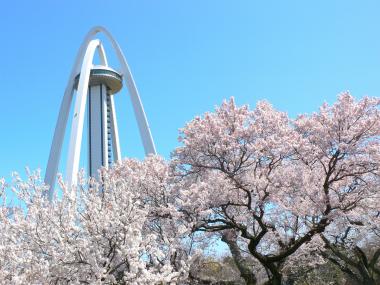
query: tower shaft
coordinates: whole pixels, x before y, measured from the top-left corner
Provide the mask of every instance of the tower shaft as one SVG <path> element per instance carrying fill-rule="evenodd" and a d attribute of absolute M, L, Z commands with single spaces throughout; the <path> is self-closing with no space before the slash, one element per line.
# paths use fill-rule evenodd
<path fill-rule="evenodd" d="M 109 125 L 110 111 L 108 105 L 110 95 L 108 93 L 107 88 L 104 84 L 102 84 L 89 86 L 88 95 L 88 155 L 88 167 L 90 176 L 97 177 L 97 171 L 103 166 L 109 166 L 109 158 L 108 154 L 111 150 L 111 145 L 107 144 L 110 139 L 111 141 L 111 135 L 109 132 Z"/>

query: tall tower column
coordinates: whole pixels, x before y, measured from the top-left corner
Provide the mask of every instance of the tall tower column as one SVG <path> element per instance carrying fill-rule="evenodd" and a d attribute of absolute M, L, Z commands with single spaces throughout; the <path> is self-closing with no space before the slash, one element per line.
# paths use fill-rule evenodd
<path fill-rule="evenodd" d="M 114 137 L 117 130 L 114 130 L 114 126 L 116 122 L 116 117 L 114 107 L 112 103 L 114 94 L 118 92 L 122 87 L 122 76 L 114 70 L 108 67 L 100 65 L 102 66 L 95 66 L 91 69 L 89 81 L 89 85 L 87 97 L 88 97 L 88 167 L 89 175 L 93 177 L 97 177 L 98 170 L 104 166 L 109 166 L 113 160 L 117 162 L 120 158 L 115 156 L 119 153 L 119 145 L 112 142 L 119 139 Z M 80 74 L 78 74 L 76 78 L 76 88 L 79 81 Z M 111 157 L 113 153 L 115 157 Z"/>
<path fill-rule="evenodd" d="M 97 170 L 104 166 L 108 166 L 108 147 L 107 140 L 108 136 L 107 131 L 107 95 L 107 88 L 104 84 L 91 86 L 89 87 L 88 96 L 88 153 L 88 163 L 89 175 L 93 177 L 97 175 Z"/>

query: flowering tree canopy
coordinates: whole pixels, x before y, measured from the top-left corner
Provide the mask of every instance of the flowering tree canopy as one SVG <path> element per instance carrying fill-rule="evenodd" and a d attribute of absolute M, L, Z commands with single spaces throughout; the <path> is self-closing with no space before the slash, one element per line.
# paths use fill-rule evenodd
<path fill-rule="evenodd" d="M 357 101 L 349 93 L 342 93 L 334 105 L 324 104 L 319 111 L 310 115 L 302 115 L 293 120 L 285 113 L 277 111 L 268 102 L 259 102 L 253 111 L 246 106 L 237 107 L 233 99 L 224 103 L 213 112 L 191 120 L 180 132 L 181 146 L 174 150 L 170 163 L 156 156 L 151 156 L 142 161 L 129 159 L 100 170 L 97 178 L 86 179 L 81 172 L 78 186 L 69 188 L 60 178 L 58 195 L 50 203 L 46 195 L 47 187 L 41 181 L 38 172 L 29 174 L 29 178 L 23 182 L 17 174 L 10 186 L 0 179 L 0 284 L 202 284 L 190 270 L 193 261 L 197 259 L 194 249 L 217 239 L 227 244 L 236 267 L 247 284 L 257 284 L 265 273 L 270 284 L 280 285 L 285 277 L 289 280 L 301 272 L 300 263 L 307 269 L 329 261 L 359 282 L 375 285 L 380 277 L 379 221 L 380 151 L 380 99 L 366 97 Z M 13 190 L 12 199 L 7 198 L 6 189 Z M 258 275 L 253 266 L 262 271 Z"/>
<path fill-rule="evenodd" d="M 77 195 L 72 195 L 66 186 L 61 182 L 62 196 L 49 203 L 45 193 L 48 188 L 41 183 L 38 173 L 31 174 L 25 183 L 16 175 L 13 189 L 18 199 L 23 202 L 22 206 L 9 208 L 3 203 L 0 211 L 0 278 L 0 282 L 16 284 L 157 284 L 180 281 L 185 276 L 188 269 L 186 257 L 175 254 L 185 233 L 171 230 L 176 221 L 176 210 L 172 208 L 165 196 L 168 190 L 166 186 L 167 166 L 162 160 L 156 157 L 150 157 L 144 162 L 128 160 L 110 170 L 102 170 L 100 182 L 93 180 L 88 183 L 82 178 L 77 190 Z M 2 182 L 3 198 L 6 184 Z M 171 217 L 164 215 L 169 212 Z"/>
<path fill-rule="evenodd" d="M 339 95 L 337 102 L 331 106 L 324 104 L 318 113 L 300 116 L 295 120 L 290 120 L 285 113 L 277 111 L 267 102 L 259 102 L 254 110 L 249 110 L 248 106 L 237 107 L 232 99 L 218 107 L 214 113 L 207 113 L 202 117 L 196 117 L 181 130 L 180 141 L 184 144 L 173 152 L 173 168 L 182 189 L 182 210 L 189 220 L 197 222 L 193 230 L 200 231 L 223 233 L 227 230 L 233 230 L 240 234 L 238 243 L 244 247 L 270 272 L 269 277 L 272 284 L 281 284 L 283 269 L 295 254 L 300 254 L 316 243 L 323 244 L 320 238 L 311 242 L 320 233 L 337 217 L 344 215 L 355 215 L 355 210 L 363 206 L 367 198 L 372 197 L 378 189 L 379 183 L 380 149 L 379 139 L 380 131 L 380 122 L 379 99 L 365 98 L 357 102 L 349 93 Z"/>

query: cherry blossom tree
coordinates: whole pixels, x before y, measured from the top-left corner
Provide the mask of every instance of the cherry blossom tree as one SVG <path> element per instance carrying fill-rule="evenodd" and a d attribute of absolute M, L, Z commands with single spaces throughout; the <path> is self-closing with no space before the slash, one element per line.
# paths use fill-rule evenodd
<path fill-rule="evenodd" d="M 17 174 L 12 185 L 7 185 L 2 179 L 0 186 L 3 201 L 0 210 L 0 284 L 163 284 L 176 283 L 186 278 L 188 269 L 188 256 L 180 255 L 177 249 L 181 249 L 181 240 L 186 237 L 186 231 L 180 221 L 176 221 L 176 211 L 165 196 L 170 190 L 166 183 L 167 175 L 167 166 L 161 158 L 149 157 L 143 162 L 127 160 L 109 170 L 101 169 L 99 182 L 93 179 L 87 181 L 82 174 L 78 187 L 70 190 L 60 181 L 61 194 L 50 203 L 46 195 L 47 187 L 41 182 L 39 173 L 31 173 L 26 181 L 22 181 Z M 18 201 L 12 208 L 6 205 L 5 189 L 11 187 Z"/>
<path fill-rule="evenodd" d="M 379 253 L 378 247 L 379 227 L 380 122 L 379 99 L 366 97 L 357 101 L 349 93 L 342 93 L 334 105 L 324 104 L 318 112 L 291 120 L 285 113 L 277 111 L 268 102 L 259 102 L 253 111 L 246 106 L 237 107 L 233 99 L 224 103 L 213 112 L 194 119 L 181 130 L 180 139 L 182 145 L 174 151 L 169 166 L 162 158 L 151 156 L 142 161 L 129 159 L 108 169 L 100 169 L 98 179 L 85 179 L 83 172 L 79 176 L 79 185 L 68 188 L 60 178 L 59 193 L 50 203 L 46 195 L 47 188 L 42 182 L 38 172 L 31 173 L 24 182 L 16 173 L 10 186 L 0 178 L 0 284 L 192 284 L 196 277 L 188 278 L 190 265 L 198 257 L 193 248 L 205 248 L 208 241 L 218 239 L 227 244 L 237 268 L 247 284 L 257 284 L 263 277 L 254 270 L 265 270 L 269 284 L 280 285 L 286 278 L 290 280 L 301 263 L 313 268 L 329 260 L 346 272 L 351 271 L 359 280 L 377 280 Z M 14 194 L 7 197 L 9 188 Z"/>
<path fill-rule="evenodd" d="M 193 231 L 213 232 L 222 235 L 227 231 L 235 231 L 238 237 L 237 244 L 241 250 L 248 252 L 265 267 L 271 284 L 281 284 L 285 268 L 289 266 L 289 262 L 297 262 L 292 256 L 301 255 L 324 245 L 318 236 L 338 217 L 352 213 L 367 198 L 372 196 L 379 186 L 380 147 L 379 143 L 380 125 L 379 99 L 366 97 L 357 102 L 349 93 L 342 93 L 334 105 L 324 104 L 316 114 L 299 116 L 296 120 L 290 120 L 285 113 L 277 111 L 267 102 L 259 102 L 254 110 L 249 110 L 248 106 L 237 107 L 232 99 L 224 103 L 212 113 L 207 113 L 202 117 L 197 117 L 186 125 L 181 131 L 180 136 L 181 146 L 176 149 L 173 154 L 172 168 L 181 192 L 181 210 L 189 221 L 194 223 Z M 256 284 L 255 279 L 241 271 L 242 276 L 248 284 Z M 244 264 L 237 268 L 245 268 Z M 228 238 L 222 239 L 228 243 Z"/>

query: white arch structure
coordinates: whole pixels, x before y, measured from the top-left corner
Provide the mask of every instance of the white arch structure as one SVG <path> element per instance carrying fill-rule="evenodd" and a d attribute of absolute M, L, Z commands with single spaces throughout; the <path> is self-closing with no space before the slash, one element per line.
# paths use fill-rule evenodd
<path fill-rule="evenodd" d="M 108 65 L 107 60 L 102 43 L 99 39 L 92 38 L 99 33 L 103 33 L 107 37 L 116 53 L 119 62 L 121 67 L 121 74 L 129 93 L 146 155 L 151 154 L 156 154 L 155 146 L 139 94 L 125 57 L 118 44 L 109 32 L 104 28 L 99 26 L 91 29 L 85 38 L 79 50 L 67 84 L 61 104 L 48 161 L 45 177 L 45 183 L 50 186 L 49 195 L 50 201 L 53 197 L 54 193 L 54 189 L 63 142 L 74 92 L 75 77 L 80 73 L 73 115 L 69 146 L 66 175 L 69 186 L 76 184 L 79 167 L 80 153 L 86 104 L 88 93 L 91 68 L 93 67 L 93 60 L 96 50 L 98 50 L 101 64 L 107 67 Z M 110 96 L 111 104 L 111 115 L 114 157 L 115 162 L 121 159 L 119 140 L 113 96 Z"/>

